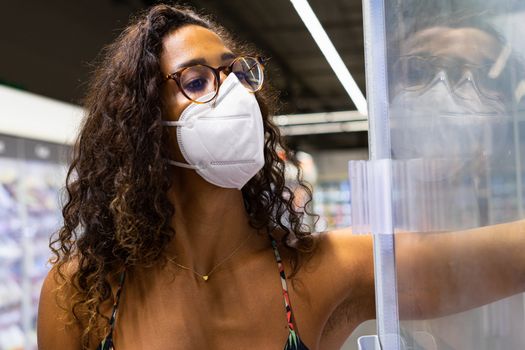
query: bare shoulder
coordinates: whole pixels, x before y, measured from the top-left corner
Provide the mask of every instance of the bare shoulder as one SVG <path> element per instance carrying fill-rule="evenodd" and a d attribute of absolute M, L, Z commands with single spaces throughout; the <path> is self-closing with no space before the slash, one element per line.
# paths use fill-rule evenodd
<path fill-rule="evenodd" d="M 60 282 L 62 278 L 59 274 L 57 268 L 53 267 L 49 272 L 44 281 L 41 291 L 39 300 L 37 329 L 38 345 L 38 350 L 67 349 L 81 349 L 80 340 L 81 328 L 71 325 L 65 325 L 72 320 L 72 315 L 68 310 L 72 310 L 72 306 L 69 301 L 72 300 L 73 292 L 70 288 L 62 287 Z M 70 264 L 69 271 L 65 271 L 66 275 L 71 275 L 73 266 Z"/>
<path fill-rule="evenodd" d="M 339 348 L 355 328 L 361 323 L 375 317 L 375 300 L 373 254 L 373 243 L 371 235 L 358 235 L 352 234 L 351 229 L 344 229 L 320 233 L 315 236 L 318 241 L 318 250 L 316 260 L 319 259 L 319 273 L 329 277 L 328 287 L 323 289 L 324 297 L 330 299 L 332 307 L 328 319 L 325 324 L 320 344 L 322 349 Z"/>
<path fill-rule="evenodd" d="M 374 273 L 373 268 L 373 250 L 372 239 L 370 235 L 353 235 L 350 228 L 331 231 L 323 232 L 315 235 L 318 245 L 317 244 L 316 259 L 320 267 L 320 272 L 331 277 L 330 285 L 333 292 L 336 304 L 338 304 L 346 299 L 350 296 L 355 296 L 359 294 L 367 293 L 373 286 Z"/>
<path fill-rule="evenodd" d="M 70 279 L 78 269 L 78 264 L 76 259 L 63 265 L 60 274 L 56 265 L 50 270 L 45 279 L 41 290 L 38 311 L 37 332 L 38 350 L 71 349 L 81 349 L 82 327 L 77 319 L 75 319 L 73 312 L 73 307 L 78 296 L 78 292 L 70 283 L 64 284 L 64 278 Z M 109 281 L 112 292 L 113 298 L 107 299 L 99 305 L 99 310 L 104 316 L 109 317 L 112 311 L 113 299 L 116 293 L 118 286 L 118 281 L 115 274 Z M 98 344 L 101 340 L 101 334 L 90 334 L 89 339 L 89 344 Z M 81 320 L 82 325 L 88 322 Z"/>

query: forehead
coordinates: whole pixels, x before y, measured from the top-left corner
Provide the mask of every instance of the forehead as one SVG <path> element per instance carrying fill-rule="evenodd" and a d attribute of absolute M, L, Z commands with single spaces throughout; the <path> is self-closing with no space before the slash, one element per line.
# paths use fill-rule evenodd
<path fill-rule="evenodd" d="M 166 72 L 172 72 L 176 68 L 178 64 L 197 58 L 204 58 L 211 64 L 215 63 L 220 64 L 217 60 L 224 53 L 230 52 L 221 38 L 217 34 L 210 30 L 197 25 L 186 25 L 170 33 L 163 38 L 162 49 L 160 59 L 161 69 Z"/>
<path fill-rule="evenodd" d="M 403 46 L 404 54 L 413 55 L 424 53 L 441 56 L 460 58 L 467 62 L 475 64 L 481 64 L 485 59 L 495 60 L 501 52 L 502 46 L 492 35 L 479 29 L 466 27 L 462 28 L 434 27 L 420 31 L 406 41 Z"/>

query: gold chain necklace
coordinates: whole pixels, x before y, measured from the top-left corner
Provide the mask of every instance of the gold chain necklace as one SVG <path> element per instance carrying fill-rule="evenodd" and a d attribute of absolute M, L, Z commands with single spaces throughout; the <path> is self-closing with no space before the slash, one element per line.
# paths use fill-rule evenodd
<path fill-rule="evenodd" d="M 180 264 L 176 262 L 171 259 L 167 259 L 177 266 L 181 268 L 192 272 L 201 278 L 205 281 L 207 281 L 211 275 L 218 267 L 229 259 L 238 251 L 245 245 L 252 236 L 252 234 L 248 234 L 248 237 L 235 249 L 225 258 L 214 266 L 208 273 L 204 275 L 197 272 L 191 268 Z"/>

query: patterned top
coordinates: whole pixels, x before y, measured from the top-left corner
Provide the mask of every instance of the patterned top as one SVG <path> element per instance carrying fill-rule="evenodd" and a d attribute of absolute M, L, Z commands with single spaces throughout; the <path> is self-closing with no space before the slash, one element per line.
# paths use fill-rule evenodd
<path fill-rule="evenodd" d="M 299 336 L 297 328 L 295 325 L 295 321 L 289 298 L 286 278 L 282 261 L 278 250 L 276 241 L 270 236 L 271 242 L 274 252 L 278 267 L 281 280 L 285 308 L 289 333 L 284 349 L 285 350 L 309 350 L 307 346 L 302 341 Z M 120 277 L 119 286 L 117 290 L 116 297 L 109 325 L 110 325 L 110 330 L 108 334 L 96 349 L 99 350 L 115 350 L 113 343 L 113 332 L 122 288 L 125 278 L 125 272 L 123 272 Z"/>

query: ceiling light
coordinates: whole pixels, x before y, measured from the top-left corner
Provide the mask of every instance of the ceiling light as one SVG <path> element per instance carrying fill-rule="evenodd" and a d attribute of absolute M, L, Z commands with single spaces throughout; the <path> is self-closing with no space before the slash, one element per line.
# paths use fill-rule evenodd
<path fill-rule="evenodd" d="M 359 112 L 364 115 L 367 115 L 367 105 L 366 100 L 333 44 L 307 1 L 308 0 L 290 0 L 302 20 L 329 63 L 338 78 L 347 92 Z"/>

